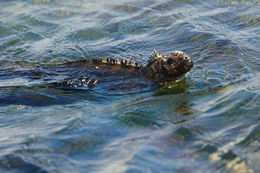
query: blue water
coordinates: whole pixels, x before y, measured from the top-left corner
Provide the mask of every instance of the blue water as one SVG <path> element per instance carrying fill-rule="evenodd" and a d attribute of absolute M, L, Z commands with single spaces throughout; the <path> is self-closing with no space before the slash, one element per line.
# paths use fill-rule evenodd
<path fill-rule="evenodd" d="M 73 1 L 57 0 L 0 0 L 0 172 L 148 172 L 249 172 L 260 172 L 260 20 L 260 0 L 211 0 L 207 1 L 197 0 L 131 0 L 112 1 L 100 0 L 77 0 Z M 145 87 L 136 89 L 129 88 L 108 90 L 104 84 L 88 89 L 65 89 L 44 87 L 46 81 L 33 77 L 35 66 L 52 66 L 70 61 L 107 57 L 127 58 L 145 65 L 153 48 L 164 54 L 168 54 L 175 50 L 184 51 L 192 57 L 194 66 L 182 81 L 166 83 L 162 88 Z M 52 80 L 61 80 L 63 75 L 46 75 Z M 112 80 L 107 86 L 117 86 Z M 46 74 L 53 74 L 48 69 Z"/>

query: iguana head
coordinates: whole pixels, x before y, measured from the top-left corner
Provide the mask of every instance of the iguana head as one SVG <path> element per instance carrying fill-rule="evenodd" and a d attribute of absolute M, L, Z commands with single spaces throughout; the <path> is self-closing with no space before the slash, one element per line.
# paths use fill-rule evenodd
<path fill-rule="evenodd" d="M 149 62 L 146 67 L 146 72 L 148 76 L 157 81 L 168 81 L 175 80 L 183 76 L 189 71 L 190 71 L 193 66 L 193 63 L 191 59 L 188 55 L 181 51 L 175 51 L 169 55 L 165 56 L 164 55 L 160 55 L 155 49 L 150 56 L 150 58 Z"/>

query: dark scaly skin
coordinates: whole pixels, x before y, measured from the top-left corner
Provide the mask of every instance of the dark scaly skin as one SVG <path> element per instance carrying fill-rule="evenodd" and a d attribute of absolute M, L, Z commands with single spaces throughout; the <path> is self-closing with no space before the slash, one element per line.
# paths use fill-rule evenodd
<path fill-rule="evenodd" d="M 167 56 L 162 56 L 155 52 L 154 52 L 145 66 L 125 60 L 108 59 L 101 59 L 87 60 L 72 62 L 51 66 L 30 65 L 16 63 L 0 62 L 0 79 L 4 79 L 0 86 L 1 91 L 4 95 L 0 101 L 0 105 L 7 105 L 11 104 L 40 106 L 58 104 L 66 104 L 83 99 L 98 100 L 100 95 L 102 100 L 106 96 L 130 94 L 137 94 L 154 90 L 160 87 L 167 81 L 177 80 L 192 68 L 192 62 L 188 56 L 181 52 L 175 52 Z M 156 94 L 163 94 L 163 90 Z"/>
<path fill-rule="evenodd" d="M 158 53 L 159 52 L 154 51 L 151 55 L 149 61 L 145 67 L 137 63 L 131 61 L 107 58 L 105 59 L 99 59 L 87 60 L 72 62 L 67 63 L 56 66 L 54 70 L 60 72 L 59 69 L 63 72 L 69 73 L 71 77 L 63 82 L 59 83 L 55 83 L 54 85 L 59 86 L 84 87 L 91 87 L 95 85 L 100 82 L 105 82 L 109 80 L 130 80 L 137 77 L 145 78 L 148 80 L 156 82 L 174 81 L 184 76 L 193 66 L 193 62 L 188 55 L 180 51 L 175 51 L 169 55 L 165 56 Z M 67 68 L 70 71 L 66 71 Z M 88 77 L 85 76 L 86 73 Z M 93 78 L 90 76 L 94 76 Z"/>
<path fill-rule="evenodd" d="M 193 66 L 193 63 L 191 59 L 188 55 L 181 51 L 175 51 L 169 55 L 165 56 L 164 55 L 160 55 L 155 51 L 150 55 L 152 56 L 156 56 L 154 60 L 154 58 L 145 66 L 147 67 L 142 68 L 143 74 L 147 76 L 149 78 L 155 81 L 162 82 L 169 81 L 173 81 L 179 79 L 179 78 L 184 76 L 188 71 L 190 71 Z"/>

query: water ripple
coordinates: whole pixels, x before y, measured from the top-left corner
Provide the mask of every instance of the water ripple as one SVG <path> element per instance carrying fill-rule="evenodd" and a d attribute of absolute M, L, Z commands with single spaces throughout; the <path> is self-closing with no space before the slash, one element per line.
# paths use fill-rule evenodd
<path fill-rule="evenodd" d="M 183 0 L 133 0 L 114 1 L 96 0 L 61 1 L 53 0 L 8 1 L 2 0 L 0 14 L 0 139 L 1 143 L 0 168 L 2 172 L 201 172 L 259 172 L 259 117 L 260 97 L 259 78 L 260 64 L 259 57 L 260 5 L 258 0 L 215 0 L 205 1 Z M 155 49 L 162 54 L 168 54 L 175 50 L 184 51 L 192 57 L 194 66 L 184 79 L 176 82 L 166 83 L 158 88 L 147 81 L 139 78 L 132 81 L 114 78 L 92 88 L 69 88 L 47 87 L 46 83 L 62 81 L 72 73 L 80 72 L 77 68 L 58 71 L 55 65 L 70 61 L 108 57 L 133 60 L 145 65 L 151 52 Z"/>

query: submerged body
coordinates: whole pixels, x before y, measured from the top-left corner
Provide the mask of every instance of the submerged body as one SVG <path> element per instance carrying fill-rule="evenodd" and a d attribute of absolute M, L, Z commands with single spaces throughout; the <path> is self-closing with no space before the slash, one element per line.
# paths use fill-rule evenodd
<path fill-rule="evenodd" d="M 104 96 L 132 94 L 142 93 L 152 91 L 160 87 L 164 81 L 172 81 L 182 78 L 192 67 L 192 62 L 188 56 L 182 52 L 174 52 L 167 56 L 163 56 L 154 51 L 151 55 L 147 65 L 143 66 L 137 63 L 125 60 L 119 60 L 107 58 L 105 59 L 98 59 L 70 62 L 53 66 L 30 66 L 30 68 L 23 65 L 22 66 L 17 63 L 7 64 L 9 63 L 3 64 L 0 74 L 1 78 L 8 82 L 5 83 L 1 82 L 0 87 L 5 94 L 0 101 L 0 105 L 10 104 L 29 105 L 39 105 L 39 106 L 51 104 L 65 104 L 82 99 L 98 99 L 100 98 L 95 96 Z"/>
<path fill-rule="evenodd" d="M 151 82 L 158 82 L 173 81 L 178 79 L 186 74 L 193 67 L 193 63 L 188 55 L 180 51 L 175 51 L 171 54 L 167 56 L 161 55 L 156 51 L 153 51 L 151 55 L 150 54 L 150 59 L 146 66 L 142 66 L 141 64 L 126 60 L 112 59 L 111 58 L 101 59 L 86 60 L 66 63 L 56 66 L 54 70 L 60 73 L 64 73 L 69 74 L 69 78 L 64 80 L 64 82 L 52 84 L 53 85 L 61 86 L 82 87 L 91 87 L 101 82 L 117 81 L 123 80 L 131 82 L 137 80 L 145 80 Z"/>

